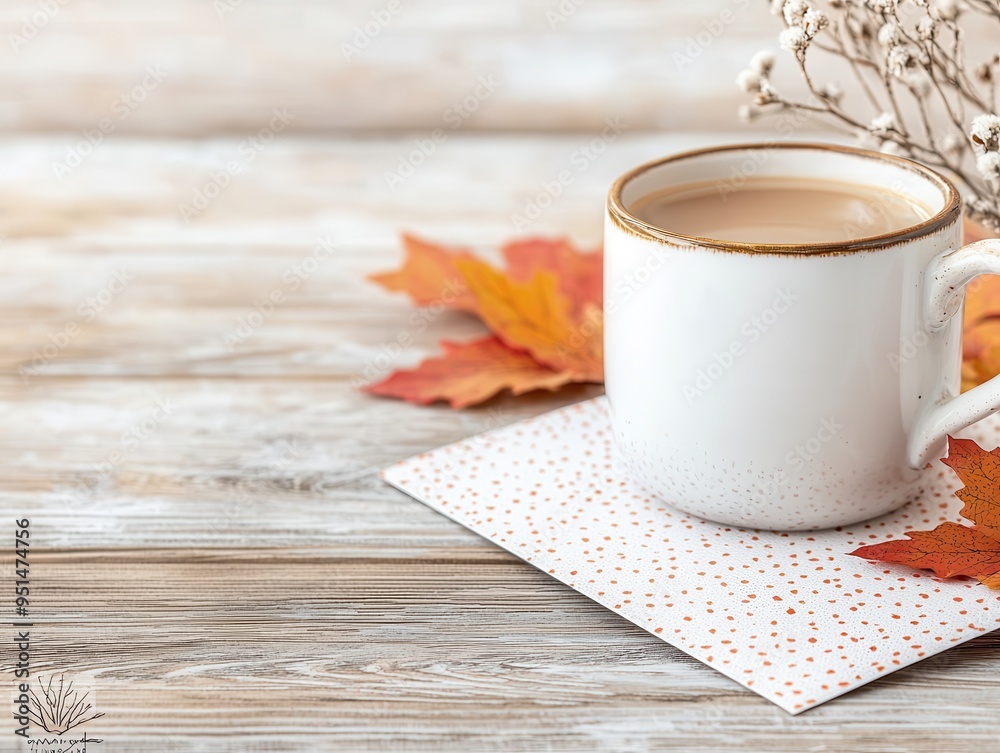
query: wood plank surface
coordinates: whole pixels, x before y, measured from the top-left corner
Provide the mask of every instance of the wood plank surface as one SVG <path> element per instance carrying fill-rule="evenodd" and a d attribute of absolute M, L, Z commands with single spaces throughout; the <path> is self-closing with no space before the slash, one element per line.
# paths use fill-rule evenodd
<path fill-rule="evenodd" d="M 327 134 L 348 130 L 365 136 L 373 131 L 424 131 L 449 126 L 456 114 L 462 131 L 564 132 L 600 129 L 607 116 L 619 117 L 635 130 L 740 130 L 735 111 L 748 98 L 733 84 L 738 73 L 759 49 L 778 50 L 779 23 L 764 0 L 480 0 L 463 4 L 450 0 L 193 0 L 6 0 L 0 9 L 0 131 L 24 133 L 71 132 L 79 138 L 109 117 L 114 127 L 108 138 L 137 134 L 210 137 L 223 132 L 248 136 L 263 128 L 275 107 L 291 110 L 297 134 Z M 975 60 L 983 61 L 996 51 L 996 25 L 969 24 L 968 44 Z M 818 83 L 831 78 L 850 88 L 851 73 L 814 56 L 811 63 Z M 802 92 L 791 56 L 784 52 L 776 79 L 789 92 Z M 499 84 L 488 96 L 474 99 L 482 77 Z M 871 118 L 860 95 L 850 96 L 849 107 Z M 162 80 L 148 79 L 150 69 Z"/>
<path fill-rule="evenodd" d="M 455 314 L 415 327 L 406 301 L 374 289 L 363 277 L 398 261 L 400 229 L 490 252 L 514 231 L 510 218 L 595 135 L 587 135 L 453 136 L 404 185 L 391 189 L 383 177 L 411 147 L 413 139 L 278 139 L 190 222 L 177 210 L 237 149 L 239 137 L 203 141 L 122 139 L 107 143 L 62 182 L 49 169 L 74 137 L 12 138 L 0 144 L 0 487 L 0 521 L 11 535 L 16 517 L 32 520 L 33 662 L 44 674 L 65 672 L 91 688 L 102 717 L 87 726 L 106 741 L 90 750 L 115 752 L 560 751 L 997 751 L 996 718 L 1000 710 L 1000 638 L 989 634 L 795 718 L 380 482 L 375 472 L 393 461 L 492 427 L 599 394 L 596 387 L 497 401 L 465 413 L 371 399 L 357 392 L 359 379 L 431 354 L 438 339 L 475 335 L 479 325 Z M 643 136 L 627 133 L 586 166 L 530 230 L 544 234 L 568 230 L 582 245 L 600 242 L 604 192 L 613 177 L 634 164 L 677 149 L 734 138 L 720 134 Z M 285 298 L 245 339 L 227 339 L 274 289 Z M 286 273 L 313 258 L 312 272 L 293 288 Z M 19 751 L 8 722 L 0 737 L 0 751 Z M 390 347 L 404 330 L 413 340 L 398 355 Z M 11 549 L 3 547 L 0 565 L 10 579 Z M 333 253 L 316 254 L 321 240 L 336 245 Z"/>

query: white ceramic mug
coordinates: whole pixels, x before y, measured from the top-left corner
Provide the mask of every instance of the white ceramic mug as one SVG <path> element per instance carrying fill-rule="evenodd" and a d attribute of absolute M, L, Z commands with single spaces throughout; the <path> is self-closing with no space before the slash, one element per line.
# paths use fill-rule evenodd
<path fill-rule="evenodd" d="M 711 520 L 744 527 L 785 530 L 815 529 L 849 524 L 889 512 L 920 495 L 928 461 L 943 454 L 945 437 L 1000 409 L 1000 377 L 960 395 L 963 287 L 979 274 L 1000 274 L 1000 240 L 985 240 L 962 248 L 962 199 L 949 180 L 914 162 L 877 153 L 823 144 L 772 144 L 723 147 L 686 153 L 640 167 L 617 180 L 609 195 L 605 243 L 605 339 L 606 385 L 620 457 L 629 473 L 650 493 L 674 507 Z M 684 236 L 639 220 L 630 209 L 640 197 L 671 186 L 713 180 L 728 186 L 749 175 L 835 180 L 909 194 L 933 213 L 927 222 L 890 234 L 847 242 L 802 246 L 729 243 Z"/>

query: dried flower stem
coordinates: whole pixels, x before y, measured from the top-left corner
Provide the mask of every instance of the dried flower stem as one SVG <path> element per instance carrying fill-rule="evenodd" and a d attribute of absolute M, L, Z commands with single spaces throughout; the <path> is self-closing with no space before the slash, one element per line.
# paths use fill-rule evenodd
<path fill-rule="evenodd" d="M 1000 0 L 881 0 L 770 0 L 772 11 L 782 18 L 781 46 L 793 54 L 809 97 L 800 101 L 780 94 L 770 80 L 774 57 L 760 52 L 738 79 L 739 86 L 755 96 L 755 104 L 742 110 L 748 118 L 789 110 L 818 114 L 879 149 L 910 157 L 947 172 L 963 185 L 969 216 L 1000 232 L 1000 117 L 996 115 L 1000 74 L 1000 54 L 973 69 L 966 64 L 964 32 L 959 20 L 965 12 L 971 23 L 1000 22 Z M 868 117 L 843 107 L 841 90 L 835 84 L 817 85 L 806 62 L 813 49 L 843 60 L 873 111 Z M 913 124 L 907 121 L 908 113 L 916 119 Z"/>

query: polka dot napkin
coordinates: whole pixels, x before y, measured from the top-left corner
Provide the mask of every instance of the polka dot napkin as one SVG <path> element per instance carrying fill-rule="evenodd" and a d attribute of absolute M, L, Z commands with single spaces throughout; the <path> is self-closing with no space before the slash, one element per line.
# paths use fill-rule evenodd
<path fill-rule="evenodd" d="M 960 502 L 951 494 L 960 485 L 940 462 L 935 489 L 920 503 L 852 528 L 816 532 L 772 533 L 726 527 L 683 514 L 643 494 L 616 470 L 606 399 L 597 398 L 411 458 L 383 471 L 384 480 L 794 714 L 798 713 L 894 671 L 1000 627 L 1000 594 L 970 580 L 943 580 L 902 567 L 873 564 L 847 554 L 858 546 L 900 536 L 910 528 L 930 528 L 945 520 L 959 521 Z M 990 449 L 1000 443 L 999 425 L 991 420 L 964 433 Z"/>

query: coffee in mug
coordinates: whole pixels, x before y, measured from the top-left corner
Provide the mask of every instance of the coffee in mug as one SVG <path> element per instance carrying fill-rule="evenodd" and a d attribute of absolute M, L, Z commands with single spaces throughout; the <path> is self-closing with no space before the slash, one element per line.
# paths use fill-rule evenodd
<path fill-rule="evenodd" d="M 1000 240 L 987 240 L 962 248 L 963 216 L 960 195 L 948 179 L 921 165 L 898 157 L 835 145 L 789 144 L 720 147 L 681 154 L 635 169 L 615 182 L 608 200 L 605 245 L 605 335 L 606 387 L 619 454 L 629 474 L 653 496 L 681 510 L 722 523 L 754 528 L 793 530 L 847 525 L 891 511 L 922 495 L 928 461 L 943 454 L 945 437 L 1000 409 L 1000 381 L 996 379 L 960 395 L 963 286 L 980 274 L 1000 274 Z"/>

